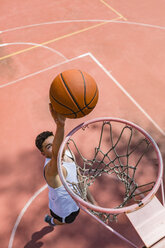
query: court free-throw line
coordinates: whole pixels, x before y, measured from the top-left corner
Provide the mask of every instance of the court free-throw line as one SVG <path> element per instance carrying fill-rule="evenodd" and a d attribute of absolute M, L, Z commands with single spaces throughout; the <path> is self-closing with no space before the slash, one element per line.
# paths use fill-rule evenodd
<path fill-rule="evenodd" d="M 160 127 L 148 114 L 138 103 L 124 88 L 111 74 L 95 57 L 90 53 L 88 53 L 89 55 L 101 69 L 105 72 L 118 87 L 134 104 L 149 120 L 160 132 L 164 137 L 165 135 L 165 133 Z"/>
<path fill-rule="evenodd" d="M 70 59 L 66 61 L 53 65 L 42 70 L 40 70 L 34 73 L 30 74 L 27 75 L 21 78 L 11 82 L 5 84 L 0 86 L 0 88 L 2 88 L 16 83 L 20 81 L 36 75 L 46 71 L 52 69 L 61 65 L 75 60 L 86 56 L 90 56 L 103 71 L 110 77 L 113 81 L 123 92 L 136 106 L 151 122 L 160 132 L 164 137 L 165 135 L 165 133 L 159 126 L 148 114 L 135 100 L 124 88 L 111 74 L 94 56 L 90 53 L 86 53 L 81 55 L 80 55 L 72 59 Z"/>
<path fill-rule="evenodd" d="M 161 133 L 164 137 L 165 135 L 165 133 L 159 126 L 148 114 L 135 100 L 124 88 L 111 74 L 91 53 L 85 53 L 85 54 L 78 56 L 72 59 L 67 60 L 63 62 L 53 65 L 42 70 L 40 70 L 34 73 L 30 74 L 27 75 L 21 78 L 5 84 L 0 86 L 0 88 L 2 88 L 16 83 L 20 81 L 36 75 L 46 71 L 52 69 L 61 65 L 75 60 L 86 56 L 90 56 L 103 71 L 110 77 L 113 81 L 123 92 L 136 106 L 152 123 Z"/>
<path fill-rule="evenodd" d="M 71 62 L 78 59 L 88 55 L 88 53 L 86 54 L 80 55 L 74 58 L 66 60 L 62 62 L 55 64 L 51 66 L 38 71 L 27 75 L 18 79 L 7 83 L 2 85 L 0 85 L 0 88 L 3 88 L 14 84 L 19 82 L 20 81 L 24 80 L 31 77 L 39 74 L 46 71 L 50 70 L 59 66 L 65 64 L 69 62 Z"/>
<path fill-rule="evenodd" d="M 123 15 L 113 8 L 107 3 L 103 0 L 100 0 L 100 2 L 101 2 L 110 9 L 111 9 L 111 11 L 118 15 L 120 18 L 126 21 L 128 20 L 123 16 Z"/>
<path fill-rule="evenodd" d="M 14 237 L 18 226 L 24 214 L 28 208 L 38 195 L 42 192 L 47 188 L 47 184 L 46 184 L 38 190 L 29 200 L 24 207 L 17 218 L 14 226 L 12 230 L 12 231 L 9 242 L 8 248 L 12 248 L 13 244 Z"/>

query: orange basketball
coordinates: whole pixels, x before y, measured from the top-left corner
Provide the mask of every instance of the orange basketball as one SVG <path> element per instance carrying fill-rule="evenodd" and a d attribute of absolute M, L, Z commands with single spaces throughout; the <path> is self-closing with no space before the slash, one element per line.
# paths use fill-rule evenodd
<path fill-rule="evenodd" d="M 79 70 L 73 69 L 72 70 L 68 70 L 61 73 L 57 75 L 55 79 L 53 81 L 50 87 L 49 97 L 54 109 L 59 113 L 63 115 L 68 118 L 79 118 L 84 116 L 90 113 L 95 107 L 97 103 L 99 94 L 97 85 L 95 81 L 90 75 L 85 72 Z"/>

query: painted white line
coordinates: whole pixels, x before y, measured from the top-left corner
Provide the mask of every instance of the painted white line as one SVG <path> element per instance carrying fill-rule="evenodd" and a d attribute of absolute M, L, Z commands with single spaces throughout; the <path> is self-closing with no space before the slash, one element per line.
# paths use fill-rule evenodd
<path fill-rule="evenodd" d="M 135 100 L 123 87 L 99 61 L 90 53 L 88 53 L 81 55 L 69 60 L 62 54 L 55 50 L 49 47 L 40 44 L 32 43 L 20 42 L 16 42 L 14 43 L 10 43 L 0 44 L 1 48 L 3 46 L 18 44 L 36 45 L 39 46 L 46 48 L 58 54 L 62 57 L 63 57 L 65 61 L 51 66 L 49 67 L 34 73 L 25 76 L 19 79 L 0 86 L 0 88 L 2 88 L 16 83 L 20 81 L 38 74 L 56 67 L 66 63 L 86 56 L 90 56 L 101 69 L 110 77 L 113 81 L 123 92 L 136 106 L 151 122 L 164 136 L 165 134 L 165 133 L 158 125 L 146 112 Z M 156 25 L 147 24 L 134 22 L 123 21 L 101 20 L 66 20 L 62 21 L 57 21 L 44 23 L 28 25 L 20 27 L 12 28 L 0 31 L 0 33 L 2 33 L 17 30 L 44 25 L 56 24 L 65 23 L 88 22 L 105 22 L 109 23 L 137 25 L 140 26 L 165 30 L 165 27 L 160 26 Z M 47 188 L 47 185 L 45 185 L 40 189 L 31 197 L 22 210 L 17 218 L 10 237 L 8 248 L 12 248 L 14 237 L 19 224 L 24 214 L 35 198 L 43 191 Z"/>
<path fill-rule="evenodd" d="M 21 211 L 18 217 L 17 218 L 11 233 L 11 236 L 10 236 L 8 248 L 12 248 L 15 235 L 16 231 L 21 220 L 26 211 L 36 197 L 47 188 L 47 184 L 46 184 L 36 192 L 29 200 Z M 59 65 L 64 64 L 68 62 L 73 61 L 77 59 L 82 58 L 90 55 L 88 54 L 90 53 L 86 53 L 81 55 L 80 55 L 67 61 L 63 62 L 59 64 L 54 65 L 54 67 L 58 66 Z M 36 72 L 35 75 L 40 73 L 46 70 L 49 70 L 50 68 L 51 67 L 47 68 L 41 71 Z M 26 77 L 26 78 L 29 77 L 33 76 L 33 74 L 31 74 Z M 25 79 L 25 76 L 24 78 L 17 80 L 20 81 L 22 80 Z M 15 82 L 13 81 L 13 83 L 17 83 Z M 12 83 L 11 81 L 10 85 Z"/>
<path fill-rule="evenodd" d="M 19 79 L 8 83 L 0 86 L 0 88 L 2 88 L 16 83 L 20 81 L 36 75 L 46 71 L 52 69 L 61 65 L 78 59 L 86 56 L 90 56 L 93 60 L 112 80 L 122 91 L 135 105 L 151 122 L 160 132 L 164 137 L 165 135 L 165 133 L 160 127 L 150 116 L 140 105 L 124 88 L 112 75 L 90 52 L 78 56 L 63 62 L 56 64 L 44 69 L 28 75 Z"/>
<path fill-rule="evenodd" d="M 73 23 L 88 22 L 108 22 L 111 20 L 64 20 L 60 21 L 56 21 L 48 22 L 33 24 L 22 26 L 17 27 L 4 30 L 2 30 L 0 31 L 1 33 L 6 32 L 7 32 L 23 29 L 37 27 L 39 26 L 46 25 L 60 24 L 67 23 Z"/>
<path fill-rule="evenodd" d="M 134 104 L 151 122 L 160 132 L 164 137 L 165 135 L 165 133 L 160 127 L 150 116 L 140 105 L 124 88 L 112 75 L 96 58 L 90 53 L 88 53 L 89 55 L 101 69 L 105 72 L 118 87 Z"/>
<path fill-rule="evenodd" d="M 89 52 L 78 56 L 67 61 L 55 65 L 51 67 L 45 68 L 45 69 L 29 75 L 21 79 L 19 79 L 10 83 L 11 84 L 15 83 L 24 79 L 40 73 L 47 70 L 51 69 L 52 67 L 56 67 L 59 65 L 67 63 L 75 60 L 81 58 L 88 56 L 107 74 L 113 81 L 123 92 L 140 110 L 153 124 L 164 136 L 165 134 L 164 132 L 153 120 L 143 109 L 130 95 L 119 83 L 101 63 Z M 11 236 L 10 236 L 8 248 L 12 248 L 15 235 L 16 231 L 21 220 L 26 211 L 36 197 L 47 188 L 47 184 L 46 184 L 35 193 L 29 200 L 21 211 L 19 215 L 16 220 L 16 221 L 12 230 Z"/>
<path fill-rule="evenodd" d="M 124 21 L 126 22 L 122 21 L 112 21 L 112 23 L 127 24 L 131 25 L 135 25 L 151 28 L 165 30 L 165 27 L 163 26 L 149 24 L 134 22 Z"/>
<path fill-rule="evenodd" d="M 0 44 L 0 47 L 15 45 L 31 45 L 39 47 L 46 48 L 47 50 L 51 50 L 50 51 L 55 53 L 64 58 L 64 60 L 68 61 L 66 60 L 68 60 L 63 54 L 56 50 L 52 48 L 38 43 L 26 42 L 14 42 L 10 43 L 6 43 Z"/>
<path fill-rule="evenodd" d="M 165 27 L 157 25 L 141 23 L 137 22 L 123 21 L 116 21 L 104 19 L 89 19 L 85 20 L 66 20 L 56 21 L 40 23 L 36 24 L 32 24 L 24 26 L 21 26 L 4 30 L 1 30 L 0 33 L 2 33 L 12 31 L 28 28 L 39 27 L 37 26 L 48 25 L 59 24 L 68 23 L 72 23 L 89 22 L 105 22 L 109 23 L 124 24 L 136 25 L 143 26 L 151 28 L 153 28 L 165 30 Z"/>
<path fill-rule="evenodd" d="M 71 62 L 78 59 L 88 55 L 90 54 L 82 54 L 84 55 L 80 55 L 74 58 L 70 59 L 67 60 L 51 66 L 38 71 L 27 75 L 23 77 L 13 81 L 7 83 L 2 85 L 0 85 L 0 88 L 3 88 L 14 84 L 18 82 L 31 77 L 39 74 L 46 71 L 50 70 L 59 66 L 65 64 L 69 62 Z"/>
<path fill-rule="evenodd" d="M 46 184 L 38 190 L 29 200 L 24 207 L 17 218 L 14 226 L 12 230 L 12 231 L 9 242 L 8 248 L 12 248 L 13 244 L 14 237 L 18 226 L 24 214 L 28 208 L 37 196 L 47 188 L 47 184 Z"/>

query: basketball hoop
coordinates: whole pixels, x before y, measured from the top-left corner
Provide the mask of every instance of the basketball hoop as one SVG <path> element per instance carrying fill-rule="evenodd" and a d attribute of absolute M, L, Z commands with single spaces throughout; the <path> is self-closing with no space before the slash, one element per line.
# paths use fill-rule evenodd
<path fill-rule="evenodd" d="M 60 148 L 58 156 L 58 168 L 60 178 L 65 188 L 72 197 L 83 210 L 92 216 L 109 229 L 121 238 L 128 242 L 135 247 L 137 247 L 108 226 L 111 221 L 116 220 L 116 216 L 122 213 L 129 213 L 139 209 L 149 203 L 156 193 L 161 185 L 162 193 L 162 200 L 164 205 L 163 178 L 163 163 L 161 154 L 156 143 L 148 133 L 140 127 L 133 123 L 122 119 L 105 117 L 91 120 L 83 123 L 76 127 L 67 135 Z M 117 205 L 104 207 L 104 202 L 98 203 L 98 206 L 89 203 L 87 199 L 87 189 L 89 188 L 93 190 L 94 186 L 98 189 L 105 181 L 107 186 L 110 182 L 111 184 L 108 189 L 113 187 L 116 183 L 115 197 L 118 189 L 121 200 L 117 199 Z M 66 181 L 62 172 L 61 165 L 63 150 L 67 144 L 68 149 L 75 154 L 77 169 L 80 172 L 79 183 L 76 185 Z M 97 195 L 96 191 L 92 191 L 93 196 Z M 111 198 L 110 203 L 114 202 Z"/>

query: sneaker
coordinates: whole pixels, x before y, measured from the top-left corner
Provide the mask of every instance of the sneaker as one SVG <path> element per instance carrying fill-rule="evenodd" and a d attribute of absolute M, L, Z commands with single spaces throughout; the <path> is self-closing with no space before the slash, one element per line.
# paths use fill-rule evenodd
<path fill-rule="evenodd" d="M 56 225 L 51 223 L 51 219 L 52 217 L 48 215 L 46 215 L 44 219 L 45 223 L 46 221 L 50 226 L 54 226 Z"/>

